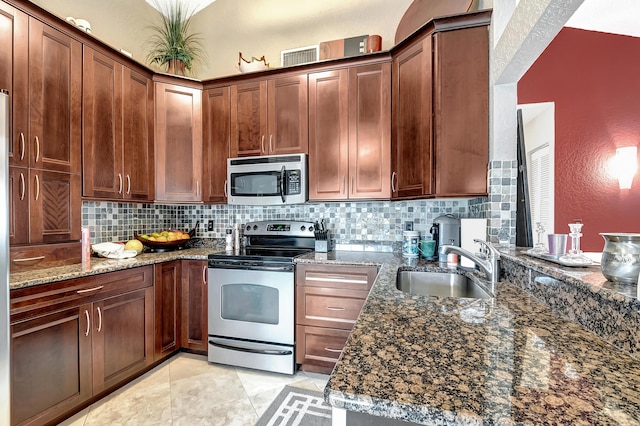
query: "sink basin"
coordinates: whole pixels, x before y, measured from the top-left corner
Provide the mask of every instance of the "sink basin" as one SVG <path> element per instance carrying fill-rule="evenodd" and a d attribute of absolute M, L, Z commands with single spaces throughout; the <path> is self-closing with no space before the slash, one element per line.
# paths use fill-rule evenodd
<path fill-rule="evenodd" d="M 396 287 L 400 290 L 407 293 L 419 295 L 446 297 L 469 298 L 492 298 L 488 293 L 466 276 L 454 273 L 438 272 L 412 271 L 399 271 L 397 277 Z"/>

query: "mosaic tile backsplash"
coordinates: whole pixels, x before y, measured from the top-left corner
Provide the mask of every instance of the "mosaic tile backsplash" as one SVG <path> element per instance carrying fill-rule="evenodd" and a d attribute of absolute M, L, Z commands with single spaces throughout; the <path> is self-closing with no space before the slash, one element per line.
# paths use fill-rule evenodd
<path fill-rule="evenodd" d="M 224 238 L 225 230 L 237 223 L 272 219 L 314 221 L 324 218 L 332 231 L 337 244 L 344 246 L 354 244 L 369 250 L 392 246 L 401 241 L 405 222 L 412 222 L 415 230 L 420 231 L 422 238 L 430 238 L 429 230 L 434 219 L 442 214 L 451 214 L 460 218 L 488 218 L 488 239 L 494 243 L 515 245 L 517 161 L 491 161 L 489 165 L 489 197 L 480 197 L 469 199 L 452 199 L 397 201 L 312 203 L 284 206 L 174 205 L 104 202 L 84 202 L 82 210 L 82 226 L 90 227 L 92 243 L 127 240 L 133 237 L 134 233 L 148 233 L 167 228 L 192 229 L 198 221 L 197 238 Z M 213 231 L 207 231 L 207 223 L 213 220 Z"/>
<path fill-rule="evenodd" d="M 90 228 L 92 243 L 127 240 L 133 237 L 134 233 L 147 233 L 167 228 L 192 229 L 199 221 L 196 236 L 202 238 L 224 238 L 225 230 L 237 223 L 245 223 L 251 221 L 279 219 L 313 221 L 324 218 L 338 244 L 365 243 L 372 245 L 388 246 L 401 240 L 405 222 L 412 222 L 414 229 L 420 231 L 421 235 L 430 238 L 429 229 L 434 219 L 442 214 L 451 214 L 460 218 L 481 217 L 485 214 L 483 198 L 470 199 L 422 200 L 390 202 L 357 202 L 311 203 L 300 205 L 260 207 L 256 206 L 209 205 L 167 205 L 103 202 L 83 202 L 82 225 Z M 214 231 L 207 231 L 207 225 L 210 220 L 214 223 Z"/>

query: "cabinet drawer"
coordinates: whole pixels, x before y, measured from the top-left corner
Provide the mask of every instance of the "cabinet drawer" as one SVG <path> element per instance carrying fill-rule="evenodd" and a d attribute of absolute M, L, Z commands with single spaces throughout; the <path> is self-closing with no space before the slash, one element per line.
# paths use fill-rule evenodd
<path fill-rule="evenodd" d="M 153 286 L 153 266 L 145 266 L 121 271 L 113 272 L 37 286 L 14 290 L 10 291 L 10 311 L 12 323 L 27 318 L 61 309 L 65 309 L 75 304 L 82 303 L 89 303 L 93 301 L 143 288 Z"/>
<path fill-rule="evenodd" d="M 377 275 L 377 267 L 373 266 L 358 266 L 324 265 L 298 264 L 296 271 L 296 284 L 298 285 L 346 289 L 359 290 L 369 290 Z"/>
<path fill-rule="evenodd" d="M 67 265 L 72 264 L 81 263 L 81 242 L 75 242 L 73 243 L 47 244 L 28 246 L 12 246 L 10 250 L 10 269 L 12 273 Z"/>
<path fill-rule="evenodd" d="M 368 293 L 367 291 L 347 290 L 328 288 L 300 286 L 296 288 L 297 324 L 336 328 L 350 330 L 355 322 L 361 310 Z"/>
<path fill-rule="evenodd" d="M 296 326 L 296 362 L 303 365 L 302 370 L 311 371 L 330 373 L 338 359 L 350 334 L 350 331 L 327 328 L 303 326 Z"/>

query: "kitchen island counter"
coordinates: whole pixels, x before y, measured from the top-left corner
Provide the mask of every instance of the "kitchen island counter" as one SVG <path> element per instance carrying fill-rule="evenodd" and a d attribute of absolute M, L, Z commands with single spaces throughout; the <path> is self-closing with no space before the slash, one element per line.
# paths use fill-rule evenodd
<path fill-rule="evenodd" d="M 406 294 L 395 288 L 397 269 L 442 270 L 434 263 L 405 261 L 401 256 L 379 253 L 336 252 L 327 254 L 311 254 L 298 258 L 298 262 L 337 264 L 380 264 L 380 271 L 351 335 L 325 389 L 325 399 L 334 409 L 334 425 L 346 422 L 345 410 L 404 420 L 421 424 L 640 424 L 640 361 L 552 311 L 518 286 L 505 282 L 498 283 L 494 299 L 462 299 L 429 297 Z"/>
<path fill-rule="evenodd" d="M 89 267 L 85 267 L 81 264 L 75 264 L 63 266 L 10 274 L 10 290 L 12 290 L 72 279 L 143 266 L 177 260 L 207 260 L 209 254 L 220 252 L 220 249 L 208 247 L 200 247 L 157 253 L 142 253 L 135 257 L 127 259 L 110 259 L 95 257 L 91 257 Z"/>

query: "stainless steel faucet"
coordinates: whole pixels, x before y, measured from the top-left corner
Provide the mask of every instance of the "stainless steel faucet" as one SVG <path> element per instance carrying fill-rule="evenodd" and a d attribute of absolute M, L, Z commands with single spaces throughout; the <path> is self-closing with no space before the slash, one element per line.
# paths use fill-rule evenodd
<path fill-rule="evenodd" d="M 439 252 L 444 255 L 451 253 L 456 253 L 469 259 L 475 263 L 485 274 L 487 279 L 490 280 L 492 285 L 498 282 L 500 273 L 500 254 L 496 248 L 491 243 L 478 239 L 474 239 L 474 242 L 480 244 L 480 255 L 476 255 L 460 247 L 452 245 L 440 245 Z"/>

